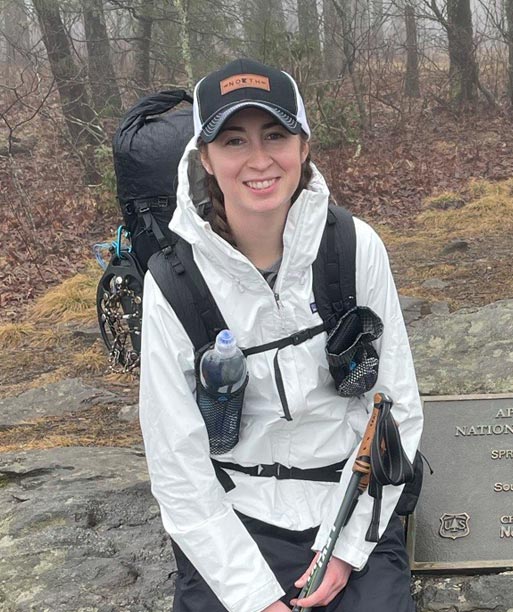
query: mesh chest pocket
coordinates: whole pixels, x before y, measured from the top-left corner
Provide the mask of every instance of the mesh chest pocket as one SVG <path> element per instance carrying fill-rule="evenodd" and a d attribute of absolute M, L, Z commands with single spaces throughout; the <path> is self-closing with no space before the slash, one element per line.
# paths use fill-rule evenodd
<path fill-rule="evenodd" d="M 197 374 L 196 400 L 205 423 L 209 439 L 210 452 L 213 456 L 225 453 L 233 449 L 239 440 L 240 426 L 245 391 L 250 377 L 247 375 L 243 384 L 236 391 L 226 393 L 214 392 L 204 387 Z"/>
<path fill-rule="evenodd" d="M 375 384 L 378 376 L 379 364 L 378 355 L 371 342 L 380 337 L 383 331 L 383 324 L 380 318 L 368 307 L 356 306 L 345 314 L 330 333 L 327 340 L 326 353 L 331 374 L 335 382 L 338 393 L 343 397 L 352 397 L 361 395 L 371 389 Z"/>

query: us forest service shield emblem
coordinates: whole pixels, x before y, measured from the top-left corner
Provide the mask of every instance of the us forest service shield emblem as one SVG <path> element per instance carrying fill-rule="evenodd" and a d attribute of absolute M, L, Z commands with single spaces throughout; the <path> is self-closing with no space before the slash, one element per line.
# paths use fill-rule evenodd
<path fill-rule="evenodd" d="M 440 518 L 440 524 L 439 535 L 444 538 L 449 538 L 453 540 L 467 536 L 470 532 L 469 523 L 470 516 L 466 513 L 453 514 L 451 513 L 444 513 Z"/>

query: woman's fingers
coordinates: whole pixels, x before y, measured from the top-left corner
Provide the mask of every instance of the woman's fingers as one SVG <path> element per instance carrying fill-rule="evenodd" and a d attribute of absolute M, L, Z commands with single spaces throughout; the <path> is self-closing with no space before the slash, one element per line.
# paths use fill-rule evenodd
<path fill-rule="evenodd" d="M 299 599 L 292 599 L 290 603 L 293 606 L 307 607 L 324 606 L 331 602 L 334 597 L 336 596 L 337 592 L 333 592 L 327 586 L 325 587 L 323 582 L 315 592 L 305 598 Z"/>
<path fill-rule="evenodd" d="M 315 592 L 302 599 L 294 599 L 290 602 L 292 606 L 298 605 L 302 607 L 311 607 L 328 605 L 346 585 L 352 570 L 351 566 L 345 562 L 333 556 L 329 563 L 323 581 Z M 309 572 L 305 572 L 308 578 Z M 300 586 L 299 581 L 295 585 Z M 300 581 L 306 575 L 304 574 Z M 313 568 L 313 564 L 309 569 Z"/>

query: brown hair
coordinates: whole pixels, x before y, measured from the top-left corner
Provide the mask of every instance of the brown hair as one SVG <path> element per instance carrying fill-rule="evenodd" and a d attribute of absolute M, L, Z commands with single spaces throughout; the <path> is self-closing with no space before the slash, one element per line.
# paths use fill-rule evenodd
<path fill-rule="evenodd" d="M 224 196 L 215 177 L 207 172 L 206 181 L 206 186 L 209 198 L 212 204 L 212 208 L 210 213 L 208 219 L 213 230 L 224 239 L 233 246 L 236 246 L 236 242 L 229 225 L 224 204 Z M 299 195 L 308 185 L 312 177 L 313 173 L 310 152 L 302 165 L 301 170 L 301 174 L 298 186 L 291 198 L 292 203 L 296 200 Z M 201 154 L 206 151 L 206 144 L 200 137 L 198 140 L 198 148 Z"/>

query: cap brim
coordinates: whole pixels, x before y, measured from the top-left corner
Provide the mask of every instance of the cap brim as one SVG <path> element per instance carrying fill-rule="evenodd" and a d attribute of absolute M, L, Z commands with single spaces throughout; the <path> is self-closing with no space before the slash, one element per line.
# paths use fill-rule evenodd
<path fill-rule="evenodd" d="M 224 108 L 206 121 L 201 132 L 201 138 L 207 143 L 211 142 L 216 138 L 224 124 L 232 115 L 245 108 L 260 108 L 271 115 L 292 134 L 297 134 L 301 133 L 302 129 L 301 123 L 293 116 L 288 112 L 280 107 L 267 103 L 248 100 L 249 101 L 240 101 Z"/>

